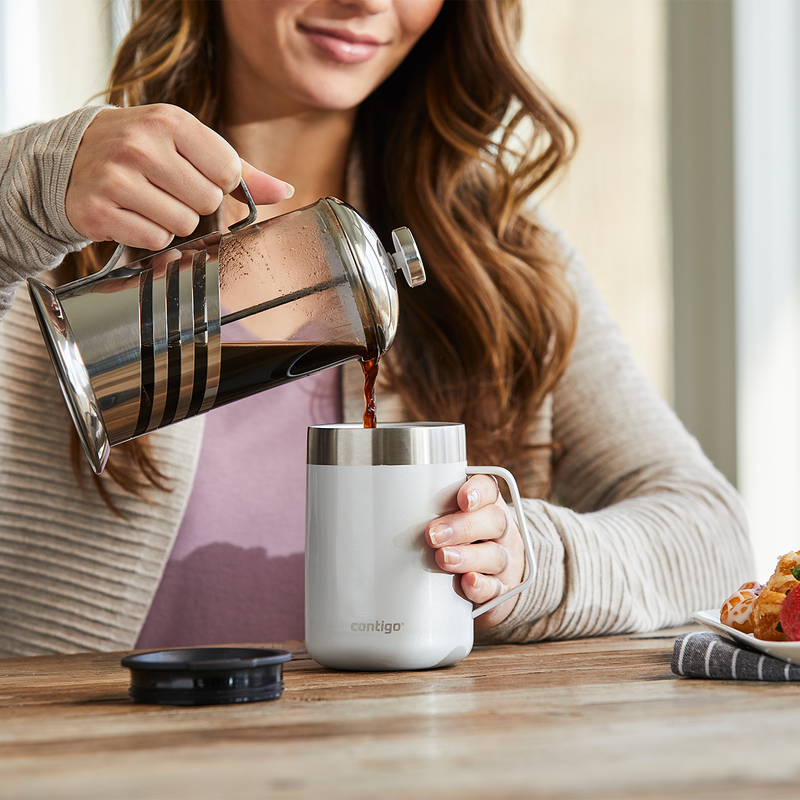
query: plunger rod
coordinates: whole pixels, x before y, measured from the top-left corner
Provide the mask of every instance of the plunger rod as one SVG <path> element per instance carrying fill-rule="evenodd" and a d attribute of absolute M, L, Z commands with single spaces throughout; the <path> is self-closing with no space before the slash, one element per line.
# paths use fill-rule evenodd
<path fill-rule="evenodd" d="M 219 325 L 224 325 L 241 320 L 255 314 L 281 306 L 347 282 L 347 275 L 342 275 L 337 278 L 333 278 L 319 283 L 238 311 L 222 316 Z M 207 330 L 207 325 L 203 325 L 196 330 L 197 335 L 203 333 Z"/>

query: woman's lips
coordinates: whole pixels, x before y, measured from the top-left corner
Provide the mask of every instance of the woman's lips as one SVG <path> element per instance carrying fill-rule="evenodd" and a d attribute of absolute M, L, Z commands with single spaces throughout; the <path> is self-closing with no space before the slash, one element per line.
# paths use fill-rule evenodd
<path fill-rule="evenodd" d="M 347 64 L 358 64 L 366 62 L 374 56 L 382 44 L 371 37 L 360 36 L 347 31 L 333 30 L 300 26 L 300 30 L 323 52 L 335 60 Z"/>

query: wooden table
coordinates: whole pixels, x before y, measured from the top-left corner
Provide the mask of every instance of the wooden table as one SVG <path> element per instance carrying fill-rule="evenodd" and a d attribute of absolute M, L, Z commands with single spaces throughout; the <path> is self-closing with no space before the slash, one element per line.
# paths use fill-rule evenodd
<path fill-rule="evenodd" d="M 285 693 L 276 701 L 230 706 L 184 708 L 133 704 L 127 696 L 129 673 L 119 665 L 120 654 L 85 654 L 0 660 L 0 798 L 104 798 L 325 798 L 458 798 L 756 798 L 795 797 L 800 791 L 800 685 L 692 680 L 673 676 L 669 666 L 675 630 L 649 635 L 612 637 L 534 645 L 478 646 L 465 661 L 449 669 L 406 673 L 350 673 L 327 670 L 311 661 L 298 643 L 283 645 L 296 655 L 285 671 Z"/>

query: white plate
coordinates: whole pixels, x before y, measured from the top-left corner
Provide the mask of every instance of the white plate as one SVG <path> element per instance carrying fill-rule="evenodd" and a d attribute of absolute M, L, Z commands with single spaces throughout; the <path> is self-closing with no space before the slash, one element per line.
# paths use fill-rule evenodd
<path fill-rule="evenodd" d="M 737 644 L 762 652 L 795 665 L 800 665 L 800 641 L 791 642 L 787 641 L 782 642 L 768 641 L 756 639 L 752 634 L 746 634 L 720 623 L 718 610 L 696 611 L 692 616 L 697 623 L 713 631 L 729 638 Z"/>

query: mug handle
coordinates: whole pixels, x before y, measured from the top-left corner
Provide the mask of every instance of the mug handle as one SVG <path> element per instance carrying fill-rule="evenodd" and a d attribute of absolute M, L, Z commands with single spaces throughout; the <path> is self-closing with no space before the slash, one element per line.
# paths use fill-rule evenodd
<path fill-rule="evenodd" d="M 509 471 L 500 467 L 480 466 L 466 467 L 466 475 L 481 474 L 487 474 L 502 478 L 510 490 L 520 531 L 522 535 L 526 556 L 529 566 L 529 573 L 528 578 L 515 588 L 473 609 L 472 616 L 474 618 L 497 606 L 531 586 L 536 576 L 536 562 L 525 517 L 522 508 L 521 498 L 515 478 Z"/>

